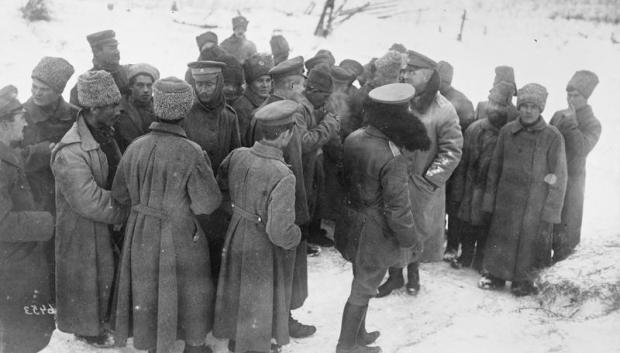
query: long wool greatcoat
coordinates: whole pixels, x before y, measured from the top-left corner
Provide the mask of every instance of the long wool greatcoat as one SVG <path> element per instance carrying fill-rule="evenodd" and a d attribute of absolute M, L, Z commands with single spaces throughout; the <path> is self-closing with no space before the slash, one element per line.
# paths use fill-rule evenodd
<path fill-rule="evenodd" d="M 112 194 L 114 199 L 123 205 L 131 205 L 131 212 L 127 223 L 120 263 L 114 309 L 114 323 L 118 341 L 122 342 L 131 335 L 130 328 L 133 323 L 134 346 L 138 349 L 152 349 L 156 347 L 158 352 L 164 352 L 175 339 L 203 339 L 212 327 L 214 291 L 211 275 L 208 243 L 195 218 L 194 214 L 211 214 L 221 203 L 221 195 L 208 160 L 198 145 L 187 139 L 184 131 L 180 126 L 156 122 L 151 125 L 151 132 L 132 143 L 121 160 L 113 183 Z"/>
<path fill-rule="evenodd" d="M 271 338 L 275 339 L 280 346 L 289 343 L 288 321 L 292 288 L 295 248 L 299 243 L 301 236 L 300 228 L 294 224 L 295 217 L 294 202 L 295 176 L 284 162 L 282 150 L 256 142 L 252 148 L 242 148 L 234 151 L 223 161 L 218 174 L 218 182 L 223 190 L 228 190 L 233 207 L 233 216 L 227 234 L 223 253 L 222 266 L 218 283 L 215 317 L 214 336 L 236 340 L 235 351 L 241 353 L 248 351 L 269 352 Z"/>
<path fill-rule="evenodd" d="M 485 119 L 476 121 L 469 126 L 465 133 L 462 159 L 453 176 L 454 180 L 452 193 L 455 200 L 459 201 L 459 206 L 457 215 L 459 219 L 473 225 L 483 225 L 485 218 L 482 211 L 482 202 L 484 193 L 486 188 L 487 176 L 493 153 L 496 144 L 500 129 L 492 124 L 486 117 Z"/>
<path fill-rule="evenodd" d="M 509 281 L 517 281 L 532 280 L 533 270 L 549 264 L 551 253 L 551 232 L 547 224 L 559 223 L 565 193 L 567 178 L 566 163 L 563 138 L 556 128 L 550 126 L 541 118 L 531 127 L 524 127 L 518 119 L 505 125 L 500 131 L 489 169 L 485 194 L 483 200 L 483 211 L 493 213 L 485 252 L 484 267 L 491 275 Z"/>
<path fill-rule="evenodd" d="M 576 124 L 564 121 L 569 119 L 565 118 L 566 111 L 557 111 L 549 123 L 557 128 L 562 133 L 565 142 L 568 176 L 568 180 L 561 223 L 554 227 L 554 257 L 561 259 L 569 255 L 580 241 L 586 174 L 585 168 L 587 156 L 598 142 L 601 132 L 601 125 L 599 121 L 594 115 L 590 105 L 576 111 Z"/>
<path fill-rule="evenodd" d="M 462 150 L 463 139 L 457 115 L 453 106 L 438 92 L 435 100 L 424 114 L 418 116 L 426 128 L 431 142 L 430 147 L 427 151 L 418 150 L 412 153 L 405 153 L 410 160 L 409 171 L 409 192 L 412 210 L 415 220 L 414 230 L 422 245 L 421 254 L 417 248 L 413 254 L 406 254 L 404 263 L 417 261 L 424 262 L 431 262 L 440 261 L 442 257 L 445 238 L 445 212 L 446 182 L 460 161 Z"/>
<path fill-rule="evenodd" d="M 24 129 L 24 139 L 21 144 L 23 148 L 22 153 L 24 157 L 24 166 L 37 209 L 48 211 L 53 211 L 55 207 L 54 194 L 54 179 L 50 166 L 51 151 L 49 147 L 50 143 L 58 143 L 65 134 L 71 127 L 77 118 L 78 108 L 67 102 L 61 97 L 57 103 L 48 110 L 37 106 L 31 98 L 23 105 L 26 112 L 24 116 L 28 124 Z"/>
<path fill-rule="evenodd" d="M 232 107 L 235 111 L 237 115 L 241 140 L 241 145 L 247 147 L 251 147 L 252 145 L 248 140 L 247 134 L 250 124 L 253 112 L 267 99 L 261 97 L 249 88 L 246 88 L 243 95 L 236 100 L 233 104 Z"/>
<path fill-rule="evenodd" d="M 83 116 L 79 116 L 76 122 L 52 151 L 52 170 L 55 177 L 56 197 L 56 256 L 57 324 L 60 331 L 89 336 L 100 335 L 103 324 L 107 319 L 115 269 L 111 236 L 109 225 L 123 223 L 127 214 L 112 202 L 110 191 L 103 188 L 108 182 L 108 162 L 105 154 L 93 137 L 87 126 Z"/>
<path fill-rule="evenodd" d="M 24 171 L 23 162 L 17 153 L 4 144 L 0 142 L 0 331 L 0 352 L 10 352 L 39 351 L 47 345 L 54 329 L 54 319 L 50 299 L 48 269 L 42 242 L 49 240 L 53 233 L 53 216 L 48 212 L 33 211 L 35 206 Z"/>

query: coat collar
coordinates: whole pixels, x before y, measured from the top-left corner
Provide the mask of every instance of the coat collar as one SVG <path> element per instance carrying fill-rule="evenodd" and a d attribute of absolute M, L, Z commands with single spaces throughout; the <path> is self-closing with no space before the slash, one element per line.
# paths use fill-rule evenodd
<path fill-rule="evenodd" d="M 159 122 L 154 122 L 149 126 L 149 130 L 157 132 L 166 133 L 176 135 L 184 138 L 188 138 L 187 137 L 185 130 L 180 126 L 176 124 L 171 124 Z"/>
<path fill-rule="evenodd" d="M 365 129 L 365 133 L 366 133 L 374 137 L 380 138 L 383 139 L 388 140 L 387 136 L 382 132 L 375 127 L 371 125 L 368 125 Z"/>
<path fill-rule="evenodd" d="M 65 101 L 61 96 L 57 102 L 56 102 L 54 107 L 48 110 L 43 110 L 40 106 L 36 105 L 31 97 L 24 105 L 24 107 L 28 113 L 28 119 L 30 123 L 38 123 L 50 120 L 66 121 L 68 122 L 74 120 L 73 106 Z"/>
<path fill-rule="evenodd" d="M 15 151 L 11 148 L 2 142 L 0 142 L 0 160 L 1 160 L 19 168 L 22 168 L 22 164 L 21 164 L 19 156 L 16 151 Z"/>
<path fill-rule="evenodd" d="M 547 124 L 542 117 L 543 116 L 539 116 L 538 120 L 534 125 L 526 127 L 522 125 L 520 118 L 516 119 L 511 127 L 511 130 L 512 134 L 516 134 L 521 131 L 539 131 L 544 129 L 547 125 Z"/>
<path fill-rule="evenodd" d="M 497 132 L 501 129 L 491 123 L 488 118 L 486 118 L 482 120 L 480 124 L 483 129 L 486 130 Z"/>
<path fill-rule="evenodd" d="M 247 88 L 244 93 L 244 95 L 246 98 L 255 108 L 261 106 L 266 99 L 261 97 L 257 94 L 251 89 Z"/>
<path fill-rule="evenodd" d="M 85 119 L 83 115 L 84 111 L 82 109 L 78 114 L 77 121 L 73 125 L 71 129 L 65 134 L 54 150 L 56 152 L 63 147 L 70 144 L 79 143 L 81 144 L 81 148 L 85 151 L 89 151 L 94 150 L 99 148 L 99 144 L 95 140 L 86 124 Z"/>
<path fill-rule="evenodd" d="M 264 158 L 275 159 L 283 162 L 284 164 L 283 152 L 281 149 L 271 146 L 262 143 L 257 140 L 252 147 L 251 150 L 254 154 Z"/>

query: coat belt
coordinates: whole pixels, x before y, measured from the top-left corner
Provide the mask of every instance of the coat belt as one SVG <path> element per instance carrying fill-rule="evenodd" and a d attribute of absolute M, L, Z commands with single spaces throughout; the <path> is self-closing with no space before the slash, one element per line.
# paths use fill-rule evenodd
<path fill-rule="evenodd" d="M 233 213 L 238 215 L 245 219 L 254 223 L 263 224 L 263 219 L 259 216 L 244 209 L 238 206 L 233 203 L 232 205 Z"/>
<path fill-rule="evenodd" d="M 137 204 L 132 206 L 132 210 L 138 213 L 154 217 L 161 219 L 165 219 L 169 217 L 167 215 L 163 210 L 155 208 L 142 204 Z"/>

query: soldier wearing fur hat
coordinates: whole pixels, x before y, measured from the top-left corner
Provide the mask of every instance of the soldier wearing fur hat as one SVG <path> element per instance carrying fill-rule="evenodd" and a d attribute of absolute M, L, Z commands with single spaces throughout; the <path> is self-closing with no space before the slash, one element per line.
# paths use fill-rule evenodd
<path fill-rule="evenodd" d="M 407 66 L 404 72 L 404 80 L 416 88 L 416 94 L 411 103 L 414 112 L 426 127 L 431 142 L 429 150 L 416 151 L 408 155 L 410 161 L 409 172 L 409 191 L 414 219 L 414 231 L 420 240 L 421 247 L 415 248 L 404 256 L 402 265 L 407 265 L 407 294 L 416 295 L 420 290 L 419 262 L 433 262 L 442 260 L 445 237 L 445 184 L 461 159 L 463 139 L 456 111 L 450 102 L 439 93 L 440 80 L 435 61 L 420 53 L 409 50 L 407 60 Z M 379 297 L 387 295 L 393 290 L 404 286 L 403 268 L 394 267 L 389 269 L 390 277 L 379 289 Z"/>
<path fill-rule="evenodd" d="M 226 103 L 223 90 L 224 82 L 222 71 L 226 64 L 214 61 L 198 61 L 187 64 L 195 81 L 194 88 L 195 100 L 187 116 L 184 120 L 184 127 L 189 139 L 195 142 L 207 153 L 212 165 L 217 167 L 231 151 L 241 146 L 237 116 L 233 109 Z M 200 215 L 199 220 L 201 225 L 209 240 L 209 248 L 211 256 L 211 268 L 213 277 L 217 279 L 221 257 L 221 250 L 230 217 L 224 210 L 219 209 L 209 216 Z M 217 168 L 214 167 L 214 173 L 217 174 Z"/>
<path fill-rule="evenodd" d="M 155 121 L 155 115 L 153 109 L 152 84 L 159 79 L 159 71 L 151 65 L 143 63 L 129 65 L 128 70 L 129 87 L 130 95 L 122 97 L 120 104 L 121 108 L 121 116 L 115 125 L 115 138 L 121 151 L 124 152 L 130 143 L 138 137 L 148 132 L 149 125 Z"/>
<path fill-rule="evenodd" d="M 511 89 L 511 97 L 516 95 L 517 89 L 516 87 L 514 70 L 512 67 L 503 65 L 495 67 L 495 75 L 493 84 L 492 88 L 493 87 L 497 86 L 500 82 L 504 82 L 510 85 Z M 477 104 L 474 116 L 474 120 L 480 120 L 486 118 L 486 106 L 488 103 L 488 101 L 482 101 Z M 518 117 L 519 113 L 516 107 L 513 103 L 511 98 L 509 102 L 508 111 L 508 121 L 513 121 Z"/>
<path fill-rule="evenodd" d="M 53 215 L 48 211 L 38 211 L 25 173 L 24 162 L 19 152 L 9 147 L 22 140 L 24 128 L 28 125 L 22 106 L 16 98 L 11 96 L 10 89 L 0 93 L 0 284 L 0 326 L 2 330 L 0 337 L 0 352 L 37 352 L 43 349 L 48 343 L 55 327 L 49 282 L 48 263 L 45 258 L 45 244 L 53 237 Z"/>
<path fill-rule="evenodd" d="M 295 223 L 294 194 L 296 180 L 294 174 L 285 164 L 283 150 L 292 138 L 294 125 L 293 115 L 297 110 L 298 103 L 290 100 L 281 100 L 263 106 L 256 112 L 255 117 L 261 138 L 250 148 L 240 148 L 230 153 L 221 165 L 218 174 L 218 183 L 229 195 L 232 203 L 233 217 L 227 233 L 216 302 L 214 336 L 230 339 L 229 348 L 231 352 L 279 352 L 279 347 L 288 343 L 290 335 L 288 322 L 292 287 L 295 250 L 301 239 L 301 231 Z"/>
<path fill-rule="evenodd" d="M 472 103 L 464 94 L 453 87 L 452 82 L 454 71 L 453 66 L 449 63 L 445 61 L 441 61 L 437 64 L 437 68 L 440 79 L 439 92 L 452 104 L 456 111 L 462 132 L 465 132 L 468 126 L 473 122 L 474 116 L 474 109 Z M 447 243 L 445 252 L 443 257 L 444 261 L 454 262 L 458 254 L 461 235 L 462 224 L 457 216 L 458 203 L 451 198 L 452 182 L 452 177 L 446 182 L 446 214 L 448 215 L 447 232 Z"/>
<path fill-rule="evenodd" d="M 236 58 L 231 55 L 226 55 L 216 59 L 216 61 L 222 62 L 226 64 L 222 69 L 222 74 L 224 83 L 223 90 L 226 101 L 227 104 L 231 106 L 243 93 L 244 74 L 242 66 Z"/>
<path fill-rule="evenodd" d="M 562 135 L 556 128 L 547 124 L 542 117 L 547 95 L 545 87 L 535 83 L 524 85 L 517 93 L 517 106 L 520 114 L 518 119 L 505 125 L 500 131 L 489 168 L 481 210 L 492 215 L 486 247 L 483 266 L 486 273 L 479 282 L 479 286 L 484 289 L 497 289 L 503 287 L 506 281 L 511 281 L 511 292 L 517 296 L 528 295 L 537 292 L 533 282 L 536 271 L 550 264 L 552 244 L 552 226 L 560 223 L 567 180 L 566 159 Z"/>
<path fill-rule="evenodd" d="M 154 110 L 158 120 L 150 125 L 149 133 L 137 139 L 128 147 L 119 165 L 112 189 L 112 197 L 118 203 L 132 208 L 126 228 L 118 275 L 115 315 L 115 334 L 118 342 L 124 342 L 133 333 L 135 348 L 152 352 L 168 352 L 176 339 L 185 340 L 185 353 L 206 353 L 211 351 L 204 343 L 204 339 L 213 326 L 213 305 L 215 293 L 210 267 L 208 242 L 194 215 L 211 213 L 220 205 L 221 197 L 208 157 L 199 145 L 189 140 L 181 123 L 191 108 L 193 100 L 193 88 L 188 84 L 174 76 L 156 81 L 154 85 Z"/>
<path fill-rule="evenodd" d="M 268 72 L 274 66 L 272 56 L 265 54 L 255 54 L 248 59 L 243 65 L 246 88 L 242 96 L 237 99 L 232 105 L 233 108 L 237 114 L 242 145 L 248 147 L 252 147 L 247 139 L 247 131 L 250 124 L 252 113 L 269 97 L 272 87 L 272 80 Z"/>
<path fill-rule="evenodd" d="M 344 309 L 336 353 L 373 353 L 382 352 L 380 347 L 369 347 L 379 336 L 379 331 L 367 332 L 365 322 L 369 300 L 377 294 L 378 288 L 388 268 L 399 263 L 401 252 L 415 246 L 420 240 L 414 229 L 414 222 L 408 188 L 408 161 L 403 152 L 429 148 L 430 142 L 424 126 L 409 110 L 409 102 L 416 90 L 409 84 L 396 83 L 382 86 L 371 91 L 365 109 L 368 119 L 368 126 L 357 130 L 346 138 L 344 144 L 344 177 L 347 197 L 345 214 L 337 224 L 335 235 L 337 248 L 353 265 L 353 281 L 350 294 Z"/>
<path fill-rule="evenodd" d="M 576 245 L 580 243 L 585 185 L 585 168 L 587 156 L 594 148 L 600 138 L 601 130 L 601 122 L 595 117 L 588 100 L 599 82 L 596 73 L 585 70 L 581 70 L 576 72 L 568 83 L 566 89 L 569 108 L 555 113 L 549 123 L 558 129 L 564 137 L 568 172 L 568 181 L 562 214 L 562 222 L 554 227 L 553 255 L 554 261 L 562 260 L 572 253 Z"/>
<path fill-rule="evenodd" d="M 232 19 L 233 33 L 230 37 L 224 40 L 220 45 L 221 48 L 234 57 L 242 64 L 251 56 L 257 52 L 255 44 L 247 39 L 246 39 L 245 35 L 249 21 L 243 16 L 237 16 Z"/>
<path fill-rule="evenodd" d="M 285 37 L 281 33 L 273 31 L 275 32 L 270 39 L 270 46 L 272 55 L 274 59 L 274 65 L 277 65 L 282 62 L 288 60 L 289 56 L 290 49 L 289 44 Z"/>
<path fill-rule="evenodd" d="M 79 76 L 77 87 L 78 98 L 82 107 L 77 120 L 52 151 L 51 162 L 55 179 L 56 201 L 56 257 L 57 325 L 59 330 L 73 334 L 93 345 L 107 347 L 114 344 L 109 331 L 109 307 L 115 270 L 114 252 L 109 225 L 122 225 L 127 213 L 113 201 L 109 190 L 121 156 L 120 151 L 113 137 L 112 127 L 120 114 L 119 104 L 121 95 L 111 74 L 101 70 L 87 72 Z"/>
<path fill-rule="evenodd" d="M 120 65 L 120 53 L 118 49 L 118 43 L 113 30 L 105 30 L 89 34 L 86 38 L 91 48 L 93 55 L 93 67 L 90 71 L 102 70 L 111 74 L 122 96 L 130 93 L 128 87 L 129 81 L 127 75 L 127 65 Z M 80 106 L 77 91 L 77 85 L 71 91 L 70 102 L 76 106 Z"/>
<path fill-rule="evenodd" d="M 211 31 L 207 31 L 199 35 L 195 38 L 197 46 L 199 50 L 199 55 L 196 60 L 199 61 L 218 61 L 217 59 L 225 56 L 230 55 L 218 45 L 218 39 L 217 34 Z M 188 67 L 185 74 L 185 81 L 194 86 L 194 81 L 191 69 Z"/>
<path fill-rule="evenodd" d="M 485 118 L 472 123 L 465 132 L 464 137 L 463 156 L 451 179 L 452 187 L 448 195 L 458 207 L 457 212 L 452 215 L 460 220 L 461 234 L 460 242 L 461 250 L 461 255 L 450 264 L 455 268 L 472 267 L 478 271 L 482 271 L 482 265 L 489 224 L 489 214 L 482 212 L 482 200 L 486 185 L 487 174 L 500 129 L 508 122 L 509 109 L 513 94 L 513 86 L 503 80 L 497 84 L 489 91 L 488 100 L 485 105 L 486 109 Z M 456 243 L 457 250 L 460 243 Z"/>
<path fill-rule="evenodd" d="M 54 179 L 50 166 L 50 159 L 52 147 L 57 143 L 70 128 L 76 119 L 78 108 L 63 99 L 62 94 L 68 81 L 74 72 L 73 66 L 63 58 L 57 57 L 43 57 L 32 72 L 32 96 L 24 103 L 25 117 L 28 124 L 24 129 L 24 137 L 20 144 L 22 154 L 24 161 L 24 169 L 30 185 L 36 208 L 54 213 L 55 209 L 54 190 Z M 47 253 L 52 299 L 53 303 L 55 299 L 54 270 L 54 243 L 53 238 L 47 245 Z"/>

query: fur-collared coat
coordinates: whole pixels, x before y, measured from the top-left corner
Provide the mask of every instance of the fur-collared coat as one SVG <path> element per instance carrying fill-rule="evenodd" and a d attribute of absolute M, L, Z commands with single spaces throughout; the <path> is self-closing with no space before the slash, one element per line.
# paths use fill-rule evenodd
<path fill-rule="evenodd" d="M 280 346 L 289 343 L 288 321 L 291 301 L 296 248 L 301 238 L 300 228 L 295 224 L 294 196 L 295 176 L 284 162 L 282 150 L 256 141 L 252 148 L 241 148 L 232 152 L 221 165 L 218 180 L 221 189 L 228 191 L 232 203 L 233 215 L 225 240 L 222 263 L 217 292 L 214 331 L 214 336 L 235 340 L 235 352 L 269 352 L 272 337 Z"/>
<path fill-rule="evenodd" d="M 56 258 L 57 324 L 60 331 L 95 337 L 102 333 L 102 324 L 108 320 L 110 299 L 115 271 L 113 249 L 109 225 L 122 224 L 126 218 L 126 212 L 113 202 L 110 191 L 103 188 L 108 182 L 108 163 L 106 155 L 93 137 L 82 115 L 79 115 L 76 122 L 52 151 L 52 169 L 55 179 L 56 201 Z"/>
<path fill-rule="evenodd" d="M 566 161 L 563 138 L 557 129 L 548 125 L 541 116 L 534 126 L 524 127 L 519 119 L 506 124 L 500 131 L 489 169 L 482 210 L 493 214 L 487 241 L 483 266 L 491 275 L 509 281 L 532 281 L 535 270 L 550 264 L 552 243 L 551 224 L 560 223 L 567 181 Z"/>
<path fill-rule="evenodd" d="M 600 122 L 594 115 L 589 105 L 575 112 L 575 118 L 569 118 L 566 110 L 556 112 L 549 123 L 558 129 L 563 136 L 565 142 L 568 180 L 562 215 L 562 222 L 554 228 L 554 258 L 560 260 L 568 256 L 580 241 L 585 187 L 586 169 L 586 158 L 596 145 L 600 137 L 602 128 Z"/>
<path fill-rule="evenodd" d="M 35 205 L 25 173 L 22 159 L 17 152 L 0 142 L 0 328 L 0 352 L 35 352 L 44 348 L 48 343 L 55 326 L 50 294 L 48 265 L 45 258 L 43 243 L 53 236 L 53 216 L 48 212 L 35 211 Z"/>
<path fill-rule="evenodd" d="M 406 263 L 417 261 L 422 262 L 433 262 L 442 260 L 445 237 L 445 209 L 446 183 L 461 159 L 463 139 L 457 114 L 451 103 L 438 92 L 425 113 L 418 116 L 425 126 L 431 142 L 429 150 L 423 151 L 419 150 L 412 153 L 407 153 L 409 160 L 409 195 L 411 199 L 412 212 L 415 219 L 414 231 L 421 242 L 422 246 L 421 253 L 418 249 L 405 256 L 404 261 Z"/>
<path fill-rule="evenodd" d="M 112 196 L 120 204 L 132 207 L 126 227 L 124 242 L 119 266 L 114 315 L 115 332 L 118 342 L 124 342 L 130 335 L 133 326 L 134 347 L 145 350 L 157 347 L 157 352 L 166 352 L 173 340 L 188 338 L 194 340 L 204 337 L 211 330 L 215 290 L 212 282 L 207 239 L 198 224 L 195 215 L 212 213 L 220 204 L 221 198 L 208 158 L 198 145 L 187 139 L 184 130 L 178 125 L 155 122 L 150 127 L 151 133 L 137 139 L 129 146 L 118 167 L 112 189 Z"/>

